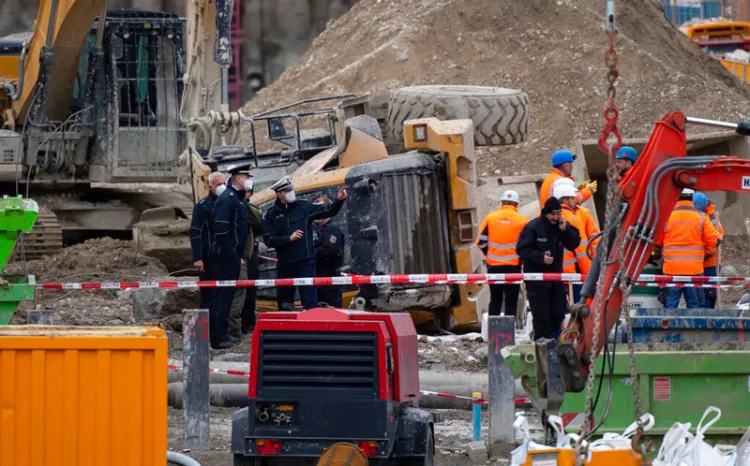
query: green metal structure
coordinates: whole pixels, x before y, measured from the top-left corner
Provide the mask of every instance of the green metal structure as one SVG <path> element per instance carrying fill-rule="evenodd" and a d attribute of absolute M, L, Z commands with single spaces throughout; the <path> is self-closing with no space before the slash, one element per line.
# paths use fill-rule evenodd
<path fill-rule="evenodd" d="M 38 217 L 38 204 L 30 199 L 24 199 L 20 196 L 10 197 L 6 195 L 0 201 L 0 269 L 4 270 L 6 264 L 22 232 L 29 233 Z M 33 299 L 36 286 L 35 278 L 31 275 L 4 275 L 0 276 L 0 325 L 7 325 L 11 319 L 21 301 Z"/>
<path fill-rule="evenodd" d="M 646 433 L 657 444 L 674 422 L 691 422 L 695 427 L 707 407 L 716 406 L 722 410 L 722 417 L 706 434 L 711 440 L 736 442 L 750 425 L 750 345 L 743 343 L 697 343 L 693 344 L 661 344 L 635 345 L 635 361 L 643 410 L 655 416 L 655 427 Z M 607 365 L 595 414 L 594 422 L 599 425 L 609 404 L 610 410 L 599 432 L 623 432 L 636 418 L 626 345 L 622 345 L 622 351 L 617 348 L 612 369 Z M 532 398 L 536 398 L 536 359 L 534 345 L 518 345 L 504 348 L 502 354 L 515 377 L 520 378 L 524 387 Z M 585 390 L 579 393 L 566 393 L 560 412 L 568 432 L 578 432 L 583 422 L 586 394 Z M 596 383 L 594 387 L 594 399 L 598 391 L 603 359 L 600 355 L 596 365 Z M 611 383 L 611 403 L 608 402 Z"/>

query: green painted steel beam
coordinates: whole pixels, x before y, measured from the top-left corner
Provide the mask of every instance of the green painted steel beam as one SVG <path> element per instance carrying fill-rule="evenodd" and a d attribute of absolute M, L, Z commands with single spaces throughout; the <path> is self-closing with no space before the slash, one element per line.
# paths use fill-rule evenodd
<path fill-rule="evenodd" d="M 26 233 L 30 232 L 38 216 L 38 204 L 33 200 L 20 197 L 10 197 L 6 195 L 0 201 L 0 266 L 3 270 L 22 232 Z M 33 299 L 36 285 L 34 276 L 6 276 L 0 277 L 0 325 L 7 325 L 11 319 L 21 301 Z"/>

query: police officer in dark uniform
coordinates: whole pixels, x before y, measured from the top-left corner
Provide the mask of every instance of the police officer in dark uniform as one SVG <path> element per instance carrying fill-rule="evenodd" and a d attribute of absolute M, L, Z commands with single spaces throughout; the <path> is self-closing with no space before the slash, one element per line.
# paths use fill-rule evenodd
<path fill-rule="evenodd" d="M 278 261 L 277 279 L 315 277 L 315 253 L 312 224 L 314 220 L 329 218 L 335 216 L 340 210 L 348 195 L 344 186 L 339 190 L 336 201 L 329 205 L 317 205 L 305 200 L 297 200 L 290 178 L 286 176 L 270 187 L 276 192 L 277 200 L 266 213 L 263 220 L 263 233 L 265 245 L 276 249 Z M 278 310 L 293 310 L 295 287 L 279 287 L 277 290 Z M 317 289 L 313 286 L 300 286 L 299 292 L 303 308 L 308 309 L 318 306 Z"/>
<path fill-rule="evenodd" d="M 341 230 L 328 219 L 314 221 L 313 230 L 313 235 L 315 248 L 316 276 L 321 277 L 333 277 L 338 275 L 338 269 L 342 266 L 344 257 L 344 236 Z M 342 292 L 339 286 L 320 286 L 318 290 L 318 303 L 324 303 L 336 308 L 341 308 L 343 304 Z M 314 200 L 314 205 L 329 205 L 333 202 L 326 196 L 320 196 Z"/>
<path fill-rule="evenodd" d="M 252 188 L 249 170 L 243 167 L 235 167 L 230 169 L 231 181 L 224 193 L 216 200 L 214 211 L 214 222 L 215 238 L 212 245 L 212 257 L 216 258 L 217 269 L 216 273 L 212 278 L 216 280 L 238 280 L 240 269 L 244 264 L 245 247 L 248 234 L 248 219 L 247 208 L 244 202 L 245 191 Z M 211 342 L 214 349 L 225 349 L 234 345 L 237 341 L 230 338 L 229 331 L 229 315 L 235 288 L 231 287 L 217 287 L 215 298 L 215 309 L 210 315 Z"/>
<path fill-rule="evenodd" d="M 211 271 L 217 269 L 212 264 L 210 252 L 214 234 L 214 207 L 216 199 L 226 188 L 226 176 L 220 172 L 213 172 L 208 176 L 209 188 L 209 194 L 194 205 L 190 229 L 190 240 L 194 265 L 198 271 L 201 280 L 211 280 Z M 213 303 L 212 301 L 215 288 L 200 288 L 200 309 L 210 309 Z"/>
<path fill-rule="evenodd" d="M 528 273 L 561 273 L 563 265 L 563 249 L 573 251 L 579 246 L 581 241 L 579 231 L 567 222 L 561 215 L 562 207 L 558 199 L 550 197 L 544 205 L 540 216 L 528 222 L 521 232 L 515 249 L 523 264 L 523 272 Z M 561 333 L 561 328 L 567 309 L 566 291 L 563 282 L 529 281 L 526 285 L 526 291 L 533 317 L 534 339 L 547 338 L 558 338 Z"/>

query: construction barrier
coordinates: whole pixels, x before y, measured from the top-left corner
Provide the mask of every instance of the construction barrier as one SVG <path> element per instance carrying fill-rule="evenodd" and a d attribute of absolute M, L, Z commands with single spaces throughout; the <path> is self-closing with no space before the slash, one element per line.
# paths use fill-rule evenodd
<path fill-rule="evenodd" d="M 518 283 L 526 281 L 545 281 L 582 283 L 586 276 L 581 274 L 551 273 L 510 273 L 508 274 L 421 274 L 399 275 L 352 275 L 348 276 L 280 279 L 239 280 L 217 281 L 160 281 L 128 282 L 46 283 L 37 285 L 37 289 L 48 290 L 94 290 L 105 289 L 190 288 L 240 287 L 336 286 L 341 285 L 415 284 L 499 284 Z M 747 287 L 750 282 L 750 277 L 732 277 L 676 276 L 643 274 L 638 277 L 638 286 L 675 287 L 698 287 L 702 288 L 727 287 Z M 744 282 L 738 286 L 736 282 Z"/>

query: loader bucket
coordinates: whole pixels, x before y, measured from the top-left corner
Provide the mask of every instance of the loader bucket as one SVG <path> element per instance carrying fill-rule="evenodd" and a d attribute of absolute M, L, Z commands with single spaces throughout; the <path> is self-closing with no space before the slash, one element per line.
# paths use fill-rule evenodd
<path fill-rule="evenodd" d="M 6 195 L 0 201 L 0 268 L 4 269 L 7 262 L 22 231 L 29 234 L 38 216 L 38 204 L 30 199 L 24 199 L 20 196 L 16 197 L 10 197 Z M 2 276 L 0 283 L 0 325 L 7 325 L 21 301 L 33 299 L 36 284 L 33 276 L 18 275 L 20 276 Z"/>

